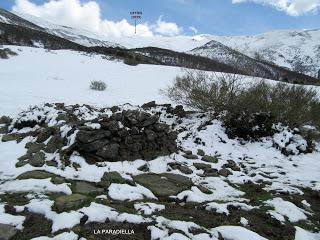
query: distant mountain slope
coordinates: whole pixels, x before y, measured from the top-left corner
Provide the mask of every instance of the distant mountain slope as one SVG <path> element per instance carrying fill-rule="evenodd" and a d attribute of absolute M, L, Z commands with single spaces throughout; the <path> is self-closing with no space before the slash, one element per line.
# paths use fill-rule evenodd
<path fill-rule="evenodd" d="M 14 25 L 18 25 L 20 26 L 29 28 L 39 30 L 45 30 L 43 29 L 37 25 L 18 16 L 12 13 L 1 8 L 0 9 L 0 23 L 5 23 Z"/>
<path fill-rule="evenodd" d="M 212 36 L 213 39 L 247 55 L 253 57 L 261 58 L 267 61 L 270 61 L 280 66 L 288 67 L 292 70 L 307 74 L 311 76 L 317 77 L 320 69 L 320 30 L 301 30 L 297 31 L 289 30 L 278 30 L 280 31 L 275 31 L 252 36 Z"/>
<path fill-rule="evenodd" d="M 157 47 L 148 47 L 127 49 L 118 44 L 114 44 L 110 42 L 99 39 L 91 38 L 92 37 L 100 37 L 85 31 L 51 24 L 41 19 L 34 18 L 32 23 L 17 16 L 12 13 L 3 10 L 1 16 L 2 22 L 0 22 L 0 44 L 41 47 L 54 50 L 61 49 L 67 49 L 85 52 L 86 53 L 100 54 L 117 59 L 123 60 L 126 63 L 131 65 L 144 64 L 152 64 L 174 66 L 211 71 L 225 72 L 290 82 L 304 84 L 312 84 L 316 85 L 320 82 L 314 78 L 310 77 L 273 64 L 268 62 L 251 58 L 220 43 L 215 41 L 211 41 L 186 53 Z M 197 43 L 189 44 L 187 38 L 184 40 L 187 46 L 197 46 L 200 42 L 208 40 L 210 36 L 199 38 Z M 164 44 L 173 43 L 175 39 L 184 37 L 179 37 L 169 40 L 168 37 Z M 136 38 L 136 41 L 144 42 L 144 38 Z M 154 38 L 154 40 L 159 42 L 162 38 Z M 28 19 L 33 18 L 28 15 Z M 36 23 L 40 24 L 40 26 L 34 24 Z M 82 33 L 88 36 L 81 35 Z"/>

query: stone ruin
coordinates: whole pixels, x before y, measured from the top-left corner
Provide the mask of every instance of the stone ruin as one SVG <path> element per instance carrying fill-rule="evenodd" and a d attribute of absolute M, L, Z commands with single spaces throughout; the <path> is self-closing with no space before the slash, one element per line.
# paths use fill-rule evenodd
<path fill-rule="evenodd" d="M 169 154 L 177 151 L 176 139 L 178 135 L 174 132 L 170 131 L 169 126 L 159 122 L 159 117 L 142 111 L 134 110 L 121 111 L 123 112 L 114 113 L 111 117 L 99 119 L 98 122 L 101 126 L 101 129 L 91 129 L 87 127 L 80 127 L 76 137 L 76 144 L 75 149 L 89 162 L 115 161 L 128 160 L 134 160 L 138 159 L 151 160 L 159 156 L 169 155 Z"/>
<path fill-rule="evenodd" d="M 42 108 L 32 109 L 21 114 L 20 118 L 14 120 L 4 117 L 0 118 L 0 132 L 3 134 L 2 141 L 20 141 L 28 136 L 34 137 L 34 141 L 26 143 L 27 154 L 19 158 L 19 166 L 29 163 L 34 166 L 41 166 L 47 163 L 45 153 L 52 153 L 59 154 L 60 159 L 65 166 L 70 164 L 69 159 L 73 152 L 78 152 L 89 164 L 94 164 L 98 162 L 131 161 L 139 159 L 146 160 L 151 160 L 161 156 L 165 156 L 178 151 L 177 142 L 177 133 L 171 129 L 168 125 L 160 122 L 159 117 L 161 112 L 150 113 L 146 110 L 155 106 L 146 106 L 132 110 L 120 109 L 118 106 L 110 109 L 96 109 L 87 105 L 81 106 L 77 105 L 71 106 L 66 106 L 63 104 L 47 104 Z M 91 120 L 86 120 L 79 116 L 79 109 L 84 107 L 88 110 L 95 118 Z M 49 116 L 52 110 L 58 112 L 55 117 Z M 169 106 L 165 106 L 168 112 L 175 110 Z M 75 135 L 74 141 L 70 144 L 70 136 Z M 48 122 L 55 122 L 54 126 L 49 126 Z M 18 131 L 27 129 L 25 128 L 33 129 L 29 131 Z M 69 129 L 63 135 L 63 129 Z"/>

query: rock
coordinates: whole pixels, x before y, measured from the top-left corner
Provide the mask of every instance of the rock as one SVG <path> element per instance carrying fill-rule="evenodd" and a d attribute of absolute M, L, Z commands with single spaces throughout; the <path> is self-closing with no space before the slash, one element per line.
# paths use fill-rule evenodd
<path fill-rule="evenodd" d="M 235 161 L 231 160 L 227 160 L 228 163 L 223 165 L 222 168 L 229 168 L 233 170 L 234 171 L 239 171 L 241 170 L 239 166 L 237 165 Z"/>
<path fill-rule="evenodd" d="M 232 174 L 231 171 L 230 171 L 227 169 L 222 169 L 218 171 L 219 175 L 224 176 L 222 177 L 227 177 Z"/>
<path fill-rule="evenodd" d="M 48 127 L 49 128 L 46 128 L 42 130 L 41 131 L 38 136 L 37 138 L 37 142 L 40 143 L 44 142 L 49 139 L 52 134 L 54 133 L 53 129 Z"/>
<path fill-rule="evenodd" d="M 95 152 L 102 148 L 111 142 L 107 139 L 100 139 L 102 140 L 97 140 L 93 142 L 86 144 L 82 145 L 81 148 L 84 152 Z"/>
<path fill-rule="evenodd" d="M 104 187 L 108 187 L 112 184 L 111 183 L 125 184 L 127 182 L 126 179 L 122 178 L 122 176 L 117 172 L 105 172 L 101 180 L 98 184 L 99 186 Z"/>
<path fill-rule="evenodd" d="M 119 129 L 119 125 L 117 121 L 113 120 L 112 121 L 104 122 L 100 122 L 101 125 L 103 129 L 110 130 L 112 132 L 117 132 Z"/>
<path fill-rule="evenodd" d="M 180 118 L 182 118 L 186 116 L 186 113 L 182 105 L 177 105 L 173 110 L 171 107 L 167 109 L 167 112 L 177 116 Z"/>
<path fill-rule="evenodd" d="M 211 168 L 206 168 L 208 169 L 204 169 L 204 175 L 207 177 L 217 177 L 219 176 L 218 171 L 217 169 Z"/>
<path fill-rule="evenodd" d="M 141 106 L 141 108 L 145 109 L 146 110 L 156 107 L 156 102 L 155 101 L 151 101 L 151 102 L 146 103 Z"/>
<path fill-rule="evenodd" d="M 95 131 L 80 131 L 77 133 L 76 140 L 82 143 L 90 143 L 97 140 L 105 138 L 108 138 L 112 136 L 111 132 L 110 131 L 102 130 L 97 130 Z"/>
<path fill-rule="evenodd" d="M 9 125 L 12 121 L 12 119 L 11 118 L 6 116 L 2 116 L 1 118 L 0 116 L 0 124 L 2 124 Z"/>
<path fill-rule="evenodd" d="M 87 197 L 83 195 L 79 194 L 72 194 L 70 195 L 65 195 L 61 196 L 56 199 L 55 204 L 56 209 L 60 212 L 69 211 L 67 210 L 77 209 L 81 207 L 87 200 Z"/>
<path fill-rule="evenodd" d="M 142 127 L 147 127 L 156 123 L 157 122 L 159 118 L 156 116 L 154 115 L 148 118 L 142 123 Z"/>
<path fill-rule="evenodd" d="M 0 240 L 8 240 L 12 238 L 17 232 L 17 230 L 13 226 L 5 224 L 0 223 Z"/>
<path fill-rule="evenodd" d="M 202 169 L 200 170 L 209 169 L 211 168 L 211 165 L 210 164 L 198 163 L 193 163 L 193 164 L 198 170 Z"/>
<path fill-rule="evenodd" d="M 27 155 L 31 155 L 32 154 L 40 151 L 44 149 L 45 145 L 46 144 L 40 143 L 35 143 L 29 142 L 31 143 L 26 144 L 26 148 L 28 148 Z"/>
<path fill-rule="evenodd" d="M 105 146 L 97 152 L 97 155 L 101 157 L 106 161 L 108 160 L 111 161 L 117 161 L 119 156 L 119 144 L 115 143 L 113 143 Z"/>
<path fill-rule="evenodd" d="M 63 141 L 63 139 L 59 136 L 61 135 L 56 135 L 52 137 L 49 141 L 46 148 L 45 147 L 45 152 L 50 153 L 54 153 L 58 150 L 62 148 L 64 146 Z"/>
<path fill-rule="evenodd" d="M 75 193 L 86 194 L 102 192 L 105 191 L 101 188 L 96 187 L 92 184 L 87 182 L 81 181 L 77 181 L 75 184 Z"/>
<path fill-rule="evenodd" d="M 138 168 L 139 171 L 146 172 L 149 170 L 148 164 L 145 164 L 143 165 Z"/>
<path fill-rule="evenodd" d="M 162 174 L 155 174 L 149 173 L 151 174 L 146 174 L 138 175 L 133 177 L 134 181 L 142 185 L 147 188 L 155 194 L 156 196 L 161 197 L 168 197 L 172 195 L 177 195 L 178 193 L 190 188 L 192 184 L 191 180 L 188 178 L 181 175 L 172 174 L 168 173 Z"/>
<path fill-rule="evenodd" d="M 47 166 L 56 167 L 58 166 L 58 163 L 56 161 L 52 160 L 50 161 L 46 161 L 45 163 Z"/>
<path fill-rule="evenodd" d="M 31 171 L 20 174 L 20 175 L 16 178 L 20 180 L 27 179 L 44 179 L 51 178 L 57 175 L 44 171 L 40 170 L 33 170 L 35 171 Z"/>
<path fill-rule="evenodd" d="M 4 127 L 0 127 L 0 134 L 7 134 L 9 129 L 8 128 L 7 126 L 2 126 Z"/>
<path fill-rule="evenodd" d="M 197 155 L 189 154 L 184 154 L 183 157 L 187 159 L 194 160 L 198 159 L 198 156 Z"/>
<path fill-rule="evenodd" d="M 197 186 L 200 191 L 206 194 L 212 194 L 213 192 L 207 188 L 201 185 L 199 185 Z"/>
<path fill-rule="evenodd" d="M 217 157 L 213 156 L 205 155 L 202 157 L 202 160 L 208 162 L 213 163 L 217 163 L 218 161 Z"/>
<path fill-rule="evenodd" d="M 180 171 L 185 174 L 191 174 L 194 172 L 191 169 L 186 166 L 182 165 L 178 163 L 171 163 L 167 164 L 173 169 L 176 170 L 176 169 Z"/>
<path fill-rule="evenodd" d="M 19 160 L 15 165 L 16 168 L 22 167 L 26 165 L 27 163 L 28 165 L 28 161 L 23 160 Z"/>
<path fill-rule="evenodd" d="M 13 133 L 11 134 L 3 135 L 1 140 L 2 142 L 17 141 L 19 139 L 20 139 L 21 136 L 19 134 Z"/>
<path fill-rule="evenodd" d="M 45 154 L 42 152 L 38 152 L 34 154 L 30 157 L 29 163 L 31 166 L 38 167 L 42 167 L 45 163 Z"/>
<path fill-rule="evenodd" d="M 205 153 L 202 149 L 198 149 L 197 154 L 197 155 L 201 156 L 205 156 Z"/>
<path fill-rule="evenodd" d="M 25 220 L 23 224 L 23 230 L 18 232 L 13 239 L 20 239 L 18 240 L 27 239 L 34 239 L 42 236 L 46 236 L 51 233 L 52 229 L 52 221 L 48 219 L 43 215 L 29 212 L 28 211 Z"/>

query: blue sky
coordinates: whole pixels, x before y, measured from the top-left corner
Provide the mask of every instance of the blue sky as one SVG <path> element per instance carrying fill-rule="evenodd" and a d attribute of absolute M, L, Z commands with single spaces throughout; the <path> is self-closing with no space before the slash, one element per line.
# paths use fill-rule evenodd
<path fill-rule="evenodd" d="M 311 29 L 320 28 L 320 14 L 314 11 L 305 12 L 300 16 L 291 16 L 285 11 L 280 11 L 276 8 L 266 4 L 258 4 L 254 3 L 249 0 L 243 3 L 233 4 L 231 0 L 131 0 L 94 0 L 100 7 L 102 18 L 114 21 L 119 21 L 126 18 L 130 23 L 129 12 L 132 10 L 143 10 L 143 18 L 142 22 L 155 23 L 161 15 L 163 21 L 176 23 L 179 27 L 184 29 L 179 34 L 193 34 L 189 28 L 191 26 L 195 27 L 199 33 L 204 33 L 220 35 L 250 35 L 278 29 Z M 16 2 L 12 0 L 1 0 L 0 6 L 6 9 L 11 9 Z M 35 4 L 39 5 L 49 1 L 39 0 L 28 0 Z M 80 0 L 83 3 L 89 2 Z M 261 0 L 267 2 L 269 0 Z"/>

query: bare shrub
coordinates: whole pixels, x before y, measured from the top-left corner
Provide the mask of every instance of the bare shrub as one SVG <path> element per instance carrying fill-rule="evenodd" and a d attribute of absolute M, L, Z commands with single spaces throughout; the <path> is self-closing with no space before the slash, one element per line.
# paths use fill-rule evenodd
<path fill-rule="evenodd" d="M 92 81 L 90 85 L 90 89 L 98 91 L 103 91 L 105 90 L 107 86 L 105 82 L 101 81 Z"/>
<path fill-rule="evenodd" d="M 191 70 L 186 70 L 185 75 L 176 77 L 172 86 L 163 91 L 171 100 L 189 107 L 203 111 L 211 111 L 219 113 L 224 110 L 227 110 L 233 107 L 236 103 L 237 98 L 243 90 L 241 81 L 242 79 L 241 75 L 231 74 L 209 74 L 203 71 Z"/>
<path fill-rule="evenodd" d="M 183 76 L 176 77 L 172 86 L 168 87 L 165 92 L 170 99 L 176 102 L 197 110 L 213 112 L 217 115 L 221 116 L 230 135 L 246 138 L 248 136 L 256 138 L 272 134 L 272 125 L 279 122 L 287 125 L 293 128 L 308 124 L 320 127 L 320 102 L 316 90 L 302 86 L 282 83 L 273 84 L 253 79 L 251 83 L 245 84 L 242 76 L 231 74 L 211 74 L 201 71 L 188 70 Z"/>

